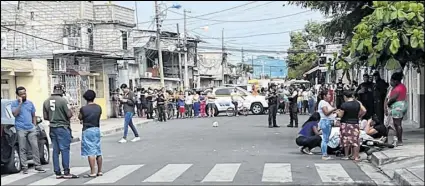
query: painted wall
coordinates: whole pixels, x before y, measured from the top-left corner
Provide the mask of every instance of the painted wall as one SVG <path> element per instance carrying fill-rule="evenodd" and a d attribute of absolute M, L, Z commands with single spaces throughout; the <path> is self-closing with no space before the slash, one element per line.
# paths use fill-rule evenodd
<path fill-rule="evenodd" d="M 254 66 L 253 78 L 259 78 L 262 74 L 270 76 L 273 78 L 283 78 L 287 77 L 287 75 L 288 71 L 286 62 L 282 59 L 277 59 L 273 57 L 262 55 L 264 56 L 259 56 L 255 59 L 253 59 L 252 63 Z"/>
<path fill-rule="evenodd" d="M 48 98 L 49 94 L 48 90 L 48 84 L 45 82 L 48 82 L 48 77 L 47 60 L 43 59 L 32 59 L 33 68 L 33 72 L 31 76 L 24 76 L 24 74 L 19 73 L 15 73 L 16 77 L 16 83 L 14 76 L 8 76 L 10 87 L 10 97 L 15 99 L 15 91 L 16 87 L 22 86 L 26 88 L 27 92 L 28 99 L 34 103 L 36 110 L 36 116 L 42 116 L 42 109 L 44 101 Z M 2 78 L 3 80 L 3 75 Z"/>

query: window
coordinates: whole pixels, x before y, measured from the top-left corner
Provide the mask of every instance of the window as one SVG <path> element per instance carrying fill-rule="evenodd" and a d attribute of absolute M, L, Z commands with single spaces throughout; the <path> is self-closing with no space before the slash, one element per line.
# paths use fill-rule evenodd
<path fill-rule="evenodd" d="M 92 50 L 93 50 L 94 41 L 93 38 L 93 32 L 91 28 L 89 28 L 88 31 L 89 45 L 89 49 Z"/>
<path fill-rule="evenodd" d="M 30 19 L 33 20 L 34 20 L 34 12 L 30 12 Z"/>
<path fill-rule="evenodd" d="M 122 48 L 123 50 L 127 50 L 128 40 L 127 35 L 128 37 L 128 35 L 127 31 L 121 31 L 122 37 Z"/>
<path fill-rule="evenodd" d="M 223 95 L 230 96 L 230 89 L 223 88 L 225 89 L 220 89 L 216 90 L 215 95 L 219 96 L 217 95 Z"/>

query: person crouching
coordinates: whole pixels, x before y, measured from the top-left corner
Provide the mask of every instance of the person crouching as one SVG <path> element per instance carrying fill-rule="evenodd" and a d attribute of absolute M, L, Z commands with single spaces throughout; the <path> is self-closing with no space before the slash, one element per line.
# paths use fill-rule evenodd
<path fill-rule="evenodd" d="M 296 144 L 301 147 L 301 152 L 305 154 L 313 154 L 311 151 L 313 148 L 318 147 L 321 145 L 322 138 L 320 137 L 321 133 L 318 129 L 318 124 L 320 120 L 320 115 L 317 111 L 310 116 L 310 117 L 302 126 L 302 128 L 298 134 L 298 136 L 296 139 Z"/>

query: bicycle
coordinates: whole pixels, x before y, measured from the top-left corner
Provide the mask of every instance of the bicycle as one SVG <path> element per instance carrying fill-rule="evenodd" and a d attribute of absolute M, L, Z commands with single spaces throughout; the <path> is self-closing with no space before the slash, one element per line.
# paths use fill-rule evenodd
<path fill-rule="evenodd" d="M 242 97 L 241 96 L 242 100 L 238 100 L 238 113 L 242 115 L 247 116 L 249 111 L 248 106 L 247 108 L 245 104 L 247 104 L 245 99 Z M 226 111 L 227 116 L 229 117 L 233 116 L 235 112 L 235 108 L 233 107 L 236 107 L 232 104 L 233 106 L 228 107 Z"/>

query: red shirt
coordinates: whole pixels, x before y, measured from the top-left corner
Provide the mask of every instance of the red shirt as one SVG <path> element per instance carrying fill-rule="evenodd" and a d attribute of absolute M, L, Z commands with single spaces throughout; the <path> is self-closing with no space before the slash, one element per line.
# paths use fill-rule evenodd
<path fill-rule="evenodd" d="M 407 89 L 404 84 L 400 83 L 400 84 L 393 88 L 390 94 L 390 98 L 391 97 L 396 93 L 398 93 L 397 101 L 405 101 L 407 96 Z"/>

